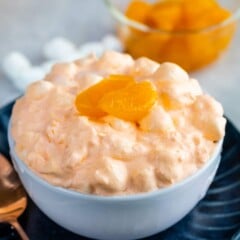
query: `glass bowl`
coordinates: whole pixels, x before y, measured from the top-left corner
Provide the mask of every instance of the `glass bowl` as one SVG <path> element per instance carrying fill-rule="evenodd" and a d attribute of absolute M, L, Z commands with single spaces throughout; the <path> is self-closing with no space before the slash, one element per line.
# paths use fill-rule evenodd
<path fill-rule="evenodd" d="M 155 29 L 136 21 L 132 20 L 125 15 L 127 7 L 131 1 L 127 0 L 105 0 L 106 3 L 110 11 L 119 22 L 117 29 L 118 35 L 125 47 L 125 51 L 132 55 L 135 58 L 145 56 L 159 62 L 163 62 L 168 61 L 177 63 L 187 71 L 191 71 L 196 70 L 216 60 L 229 45 L 235 33 L 237 21 L 240 17 L 240 0 L 224 0 L 218 1 L 220 5 L 227 9 L 232 13 L 230 17 L 217 24 L 194 30 L 168 31 L 159 29 Z M 146 2 L 152 3 L 157 1 L 143 0 Z"/>

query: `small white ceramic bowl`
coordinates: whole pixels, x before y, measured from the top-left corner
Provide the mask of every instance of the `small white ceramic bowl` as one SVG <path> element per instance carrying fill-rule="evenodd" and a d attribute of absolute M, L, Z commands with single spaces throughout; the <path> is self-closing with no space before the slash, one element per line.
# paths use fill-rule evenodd
<path fill-rule="evenodd" d="M 8 135 L 12 160 L 15 167 L 25 188 L 29 195 L 39 208 L 51 219 L 63 227 L 73 232 L 87 237 L 106 240 L 113 240 L 136 239 L 146 237 L 155 234 L 168 228 L 173 225 L 181 219 L 198 203 L 201 198 L 205 196 L 207 190 L 214 177 L 219 164 L 223 140 L 219 142 L 211 159 L 199 170 L 193 175 L 182 181 L 167 188 L 148 193 L 125 196 L 107 197 L 88 195 L 59 187 L 54 186 L 43 180 L 32 171 L 17 155 L 14 149 L 14 142 L 11 136 L 9 125 Z"/>

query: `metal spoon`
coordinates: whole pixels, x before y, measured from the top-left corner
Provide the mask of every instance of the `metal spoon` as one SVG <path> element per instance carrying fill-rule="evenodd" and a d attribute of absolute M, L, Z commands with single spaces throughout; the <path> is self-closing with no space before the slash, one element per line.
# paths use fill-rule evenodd
<path fill-rule="evenodd" d="M 0 154 L 0 222 L 7 222 L 11 224 L 16 230 L 19 234 L 23 240 L 30 240 L 16 219 L 22 214 L 26 207 L 27 203 L 27 199 L 26 194 L 16 173 L 8 161 Z"/>

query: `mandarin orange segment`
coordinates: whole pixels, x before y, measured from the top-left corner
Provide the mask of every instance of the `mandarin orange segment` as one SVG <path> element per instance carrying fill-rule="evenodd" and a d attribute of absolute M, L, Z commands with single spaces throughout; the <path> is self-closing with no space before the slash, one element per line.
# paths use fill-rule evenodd
<path fill-rule="evenodd" d="M 92 86 L 79 94 L 76 98 L 75 104 L 78 111 L 82 114 L 91 117 L 95 118 L 102 117 L 107 114 L 102 110 L 102 109 L 98 107 L 98 103 L 101 98 L 107 93 L 114 90 L 123 88 L 135 82 L 133 78 L 128 76 L 122 75 L 110 75 L 109 77 Z"/>
<path fill-rule="evenodd" d="M 193 1 L 187 0 L 183 0 L 182 21 L 183 19 L 181 28 L 185 30 L 194 30 L 203 29 L 203 28 L 217 24 L 224 20 L 228 18 L 231 14 L 228 10 L 222 8 L 216 1 L 212 0 L 197 0 Z"/>
<path fill-rule="evenodd" d="M 135 81 L 132 76 L 126 75 L 117 74 L 113 74 L 111 75 L 107 78 L 106 79 L 110 80 L 114 80 L 119 82 L 119 87 L 123 86 L 122 85 L 122 84 L 125 85 L 125 83 L 128 84 L 134 83 Z"/>
<path fill-rule="evenodd" d="M 146 81 L 144 82 L 131 84 L 128 87 L 107 93 L 99 102 L 99 106 L 102 110 L 110 115 L 129 121 L 137 121 L 143 118 L 150 110 L 157 100 L 158 95 L 151 82 Z"/>
<path fill-rule="evenodd" d="M 156 29 L 165 30 L 170 31 L 174 29 L 176 25 L 179 21 L 181 17 L 181 5 L 179 1 L 161 1 L 154 4 L 153 4 L 146 18 L 146 19 L 145 23 L 149 26 Z"/>
<path fill-rule="evenodd" d="M 129 17 L 129 18 L 139 22 L 144 22 L 145 18 L 147 15 L 151 6 L 149 3 L 141 0 L 133 0 L 129 5 L 126 11 L 126 16 Z"/>
<path fill-rule="evenodd" d="M 217 0 L 193 0 L 195 1 L 189 0 L 182 0 L 182 8 L 184 17 L 191 17 L 196 19 L 200 14 L 204 13 L 210 9 L 218 8 L 219 5 L 218 4 L 216 1 Z"/>

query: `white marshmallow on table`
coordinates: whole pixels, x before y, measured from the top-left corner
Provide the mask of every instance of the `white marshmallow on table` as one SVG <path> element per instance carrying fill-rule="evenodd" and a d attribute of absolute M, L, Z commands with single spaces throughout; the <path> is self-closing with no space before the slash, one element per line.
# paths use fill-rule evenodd
<path fill-rule="evenodd" d="M 108 34 L 110 35 L 107 35 L 103 38 L 101 43 L 102 43 L 104 49 L 107 50 L 113 50 L 121 52 L 123 51 L 123 46 L 121 42 L 117 37 L 112 34 Z"/>
<path fill-rule="evenodd" d="M 67 39 L 59 37 L 53 39 L 44 46 L 43 51 L 44 57 L 50 60 L 58 60 L 71 61 L 75 60 L 79 58 L 82 58 L 92 53 L 99 57 L 103 54 L 105 50 L 111 50 L 122 51 L 123 47 L 119 39 L 113 35 L 109 34 L 102 39 L 102 41 L 96 42 L 88 42 L 82 45 L 77 49 L 72 42 L 71 42 Z"/>
<path fill-rule="evenodd" d="M 43 56 L 50 60 L 64 60 L 64 59 L 69 57 L 74 54 L 77 51 L 75 46 L 72 42 L 67 39 L 60 37 L 58 37 L 53 39 L 47 43 L 45 45 L 43 48 Z"/>
<path fill-rule="evenodd" d="M 18 52 L 13 52 L 9 54 L 8 54 L 3 61 L 2 66 L 3 72 L 11 79 L 17 79 L 23 71 L 26 71 L 30 69 L 31 67 L 31 65 L 27 58 L 25 56 Z"/>
<path fill-rule="evenodd" d="M 32 67 L 30 63 L 26 57 L 20 53 L 16 52 L 12 52 L 7 56 L 3 62 L 3 65 L 2 65 L 4 73 L 7 75 L 12 82 L 19 90 L 24 91 L 29 84 L 35 81 L 43 78 L 44 74 L 44 73 L 41 68 L 33 67 Z"/>
<path fill-rule="evenodd" d="M 98 56 L 98 57 L 102 55 L 104 51 L 104 48 L 102 44 L 100 43 L 102 42 L 89 42 L 84 44 L 79 48 L 78 53 L 83 57 L 93 53 L 97 56 Z"/>
<path fill-rule="evenodd" d="M 63 61 L 67 62 L 76 60 L 85 57 L 90 54 L 94 53 L 98 57 L 102 56 L 105 51 L 108 50 L 122 51 L 123 47 L 119 39 L 113 35 L 109 34 L 104 37 L 102 41 L 96 42 L 88 42 L 77 48 L 72 42 L 67 39 L 62 37 L 58 37 L 53 39 L 44 45 L 43 50 L 43 54 L 45 58 L 49 60 L 37 67 L 33 67 L 27 58 L 22 54 L 18 52 L 13 52 L 8 55 L 3 62 L 3 71 L 9 78 L 16 87 L 22 91 L 24 91 L 28 85 L 38 80 L 43 79 L 45 75 L 51 71 L 52 66 L 56 63 Z"/>
<path fill-rule="evenodd" d="M 82 58 L 87 56 L 88 55 L 83 55 L 83 53 L 79 50 L 78 49 L 75 53 L 64 59 L 64 62 L 70 62 L 75 61 Z"/>

